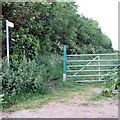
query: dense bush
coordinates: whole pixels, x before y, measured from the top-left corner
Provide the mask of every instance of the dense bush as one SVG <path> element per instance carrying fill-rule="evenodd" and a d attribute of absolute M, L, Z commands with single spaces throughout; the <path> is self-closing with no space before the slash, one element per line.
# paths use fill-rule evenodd
<path fill-rule="evenodd" d="M 46 83 L 45 72 L 46 72 L 42 65 L 40 66 L 39 66 L 34 62 L 36 61 L 28 61 L 24 58 L 22 62 L 18 65 L 20 66 L 18 67 L 13 65 L 14 63 L 12 64 L 13 66 L 12 67 L 14 68 L 8 68 L 7 66 L 5 67 L 6 62 L 4 63 L 3 64 L 2 82 L 2 88 L 4 96 L 4 100 L 7 101 L 8 104 L 12 104 L 16 101 L 12 99 L 15 99 L 16 95 L 21 95 L 19 94 L 25 93 L 26 95 L 31 92 L 38 92 L 42 94 L 44 94 L 46 91 Z"/>
<path fill-rule="evenodd" d="M 46 56 L 41 56 L 41 58 L 37 60 L 27 61 L 27 59 L 25 58 L 19 63 L 15 60 L 13 60 L 11 64 L 11 68 L 8 68 L 6 61 L 3 62 L 2 79 L 2 94 L 4 95 L 3 98 L 3 106 L 8 105 L 15 104 L 17 100 L 18 101 L 22 99 L 26 99 L 29 94 L 32 93 L 37 92 L 40 94 L 46 94 L 48 91 L 48 82 L 54 80 L 55 80 L 61 77 L 62 70 L 62 66 L 61 64 L 62 62 L 60 56 L 53 55 L 49 56 L 45 55 Z"/>
<path fill-rule="evenodd" d="M 56 80 L 60 78 L 61 78 L 61 77 L 63 73 L 62 62 L 63 64 L 63 57 L 62 57 L 59 55 L 55 55 L 51 54 L 53 55 L 48 56 L 50 55 L 45 55 L 41 56 L 39 60 L 35 60 L 40 62 L 38 63 L 40 64 L 44 64 L 44 66 L 47 72 L 46 76 L 47 76 L 48 81 Z"/>
<path fill-rule="evenodd" d="M 11 37 L 14 38 L 14 41 L 11 41 L 11 43 L 12 47 L 11 47 L 10 51 L 12 51 L 12 56 L 11 54 L 12 59 L 20 60 L 23 59 L 24 55 L 27 59 L 33 60 L 31 59 L 36 59 L 38 56 L 38 54 L 40 50 L 40 44 L 38 39 L 31 34 L 30 35 L 28 27 L 27 29 L 26 29 L 20 28 L 19 31 L 16 31 L 11 33 Z"/>
<path fill-rule="evenodd" d="M 15 25 L 14 29 L 10 29 L 10 38 L 14 39 L 14 41 L 10 41 L 10 54 L 15 56 L 13 57 L 18 59 L 23 58 L 24 51 L 27 58 L 35 59 L 38 54 L 51 53 L 56 53 L 63 54 L 63 51 L 64 45 L 67 45 L 67 50 L 68 54 L 77 53 L 96 53 L 113 52 L 112 44 L 108 36 L 103 33 L 97 21 L 84 17 L 83 15 L 77 14 L 77 6 L 72 2 L 68 3 L 64 2 L 54 2 L 50 3 L 46 2 L 45 3 L 39 2 L 34 3 L 30 2 L 26 2 L 22 3 L 18 2 L 14 3 L 8 2 L 3 2 L 2 5 L 3 12 L 2 15 L 2 32 L 3 37 L 2 41 L 3 45 L 2 52 L 3 50 L 3 57 L 6 56 L 6 41 L 5 34 L 6 36 L 5 24 L 5 20 L 8 19 L 8 20 L 13 22 Z"/>

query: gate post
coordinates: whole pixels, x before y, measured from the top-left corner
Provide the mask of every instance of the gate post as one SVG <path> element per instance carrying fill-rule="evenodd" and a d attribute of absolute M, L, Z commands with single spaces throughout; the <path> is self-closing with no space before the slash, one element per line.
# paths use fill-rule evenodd
<path fill-rule="evenodd" d="M 66 81 L 66 44 L 64 47 L 64 59 L 63 72 L 63 81 Z"/>
<path fill-rule="evenodd" d="M 98 56 L 98 60 L 99 70 L 99 82 L 101 80 L 100 73 L 100 56 Z"/>

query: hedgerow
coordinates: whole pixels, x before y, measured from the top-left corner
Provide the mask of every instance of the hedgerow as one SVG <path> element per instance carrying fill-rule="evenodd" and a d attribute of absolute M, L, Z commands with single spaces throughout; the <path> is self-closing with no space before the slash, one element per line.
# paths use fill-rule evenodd
<path fill-rule="evenodd" d="M 27 99 L 30 93 L 36 93 L 36 92 L 40 94 L 47 94 L 48 90 L 48 82 L 58 79 L 63 75 L 61 75 L 62 71 L 62 59 L 57 57 L 56 55 L 51 55 L 50 57 L 47 55 L 43 56 L 40 56 L 42 57 L 38 60 L 27 60 L 25 57 L 21 62 L 17 63 L 19 62 L 15 60 L 14 59 L 10 65 L 10 69 L 7 65 L 7 61 L 5 60 L 4 60 L 2 68 L 2 90 L 3 98 L 2 103 L 3 101 L 3 107 L 5 107 L 14 104 L 22 99 Z"/>

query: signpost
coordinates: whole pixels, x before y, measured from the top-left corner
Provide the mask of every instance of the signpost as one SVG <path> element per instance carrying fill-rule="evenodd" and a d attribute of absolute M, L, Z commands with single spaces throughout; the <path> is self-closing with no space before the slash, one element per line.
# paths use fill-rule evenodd
<path fill-rule="evenodd" d="M 7 19 L 6 21 L 6 35 L 7 47 L 7 58 L 8 68 L 9 66 L 9 27 L 12 27 L 13 29 L 14 25 L 13 23 L 8 21 Z"/>

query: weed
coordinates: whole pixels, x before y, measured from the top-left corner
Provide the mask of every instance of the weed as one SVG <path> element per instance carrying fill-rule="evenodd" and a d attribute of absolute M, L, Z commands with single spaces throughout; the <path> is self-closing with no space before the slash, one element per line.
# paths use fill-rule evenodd
<path fill-rule="evenodd" d="M 94 94 L 96 95 L 92 95 L 91 100 L 94 101 L 99 101 L 103 98 L 101 94 Z"/>
<path fill-rule="evenodd" d="M 89 106 L 89 103 L 82 103 L 81 105 L 85 106 Z"/>

